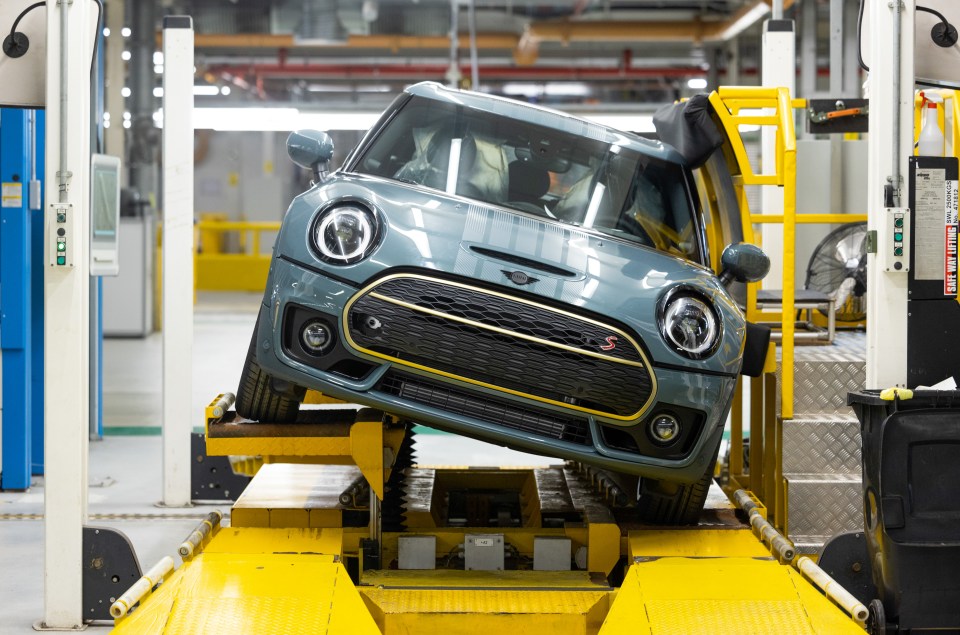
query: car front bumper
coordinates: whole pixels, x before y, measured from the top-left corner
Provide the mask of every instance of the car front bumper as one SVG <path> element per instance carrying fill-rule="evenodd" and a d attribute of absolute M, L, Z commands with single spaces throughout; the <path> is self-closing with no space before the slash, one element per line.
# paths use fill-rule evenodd
<path fill-rule="evenodd" d="M 259 332 L 255 334 L 258 364 L 271 376 L 341 399 L 384 410 L 399 417 L 466 436 L 539 454 L 583 462 L 610 470 L 683 483 L 698 481 L 712 460 L 721 436 L 737 378 L 729 376 L 698 373 L 654 366 L 657 389 L 646 415 L 632 422 L 616 421 L 557 405 L 546 404 L 496 390 L 467 383 L 439 374 L 374 357 L 353 348 L 338 327 L 337 355 L 358 360 L 368 369 L 354 377 L 318 368 L 302 355 L 291 354 L 289 326 L 284 324 L 293 307 L 321 315 L 330 325 L 341 326 L 341 316 L 360 289 L 281 258 L 275 258 L 261 311 Z M 696 437 L 691 439 L 683 456 L 666 458 L 620 448 L 609 442 L 610 430 L 625 430 L 645 425 L 660 404 L 695 410 L 699 413 Z"/>

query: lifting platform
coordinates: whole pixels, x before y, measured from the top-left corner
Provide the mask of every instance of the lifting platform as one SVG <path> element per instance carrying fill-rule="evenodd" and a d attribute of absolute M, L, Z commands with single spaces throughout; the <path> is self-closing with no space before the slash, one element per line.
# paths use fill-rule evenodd
<path fill-rule="evenodd" d="M 301 420 L 288 426 L 247 422 L 230 410 L 232 395 L 220 395 L 207 410 L 207 454 L 233 457 L 234 467 L 256 473 L 229 513 L 229 527 L 215 511 L 179 546 L 183 564 L 175 570 L 173 558 L 165 558 L 111 606 L 117 633 L 301 632 L 359 634 L 429 633 L 470 634 L 506 627 L 542 632 L 614 635 L 618 633 L 862 633 L 867 612 L 805 557 L 794 559 L 793 547 L 764 520 L 766 510 L 744 490 L 738 491 L 739 510 L 715 484 L 699 527 L 644 527 L 634 522 L 621 492 L 591 469 L 571 464 L 538 469 L 430 468 L 415 465 L 411 428 L 379 412 L 329 404 L 302 412 Z"/>

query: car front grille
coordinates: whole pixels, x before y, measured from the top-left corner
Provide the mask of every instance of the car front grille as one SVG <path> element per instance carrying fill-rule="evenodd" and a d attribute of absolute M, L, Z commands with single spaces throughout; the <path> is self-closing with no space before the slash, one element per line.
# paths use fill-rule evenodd
<path fill-rule="evenodd" d="M 442 383 L 405 373 L 389 371 L 377 385 L 376 390 L 410 401 L 435 408 L 449 414 L 467 416 L 508 428 L 581 445 L 592 445 L 589 427 L 585 419 L 577 418 L 524 407 L 508 400 L 478 394 L 468 390 L 461 390 Z"/>
<path fill-rule="evenodd" d="M 353 298 L 347 307 L 345 330 L 350 342 L 356 349 L 396 363 L 428 370 L 445 376 L 580 411 L 627 420 L 641 416 L 652 398 L 655 383 L 647 362 L 635 340 L 623 330 L 595 320 L 507 294 L 461 283 L 414 274 L 398 274 L 376 281 Z"/>

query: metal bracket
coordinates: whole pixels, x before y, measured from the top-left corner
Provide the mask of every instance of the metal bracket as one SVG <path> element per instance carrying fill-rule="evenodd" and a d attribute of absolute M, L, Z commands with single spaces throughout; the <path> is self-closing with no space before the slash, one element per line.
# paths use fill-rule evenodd
<path fill-rule="evenodd" d="M 248 476 L 236 474 L 233 469 L 227 456 L 208 456 L 206 450 L 206 442 L 204 433 L 191 433 L 191 497 L 193 501 L 225 500 L 232 501 L 236 500 L 252 479 Z"/>
<path fill-rule="evenodd" d="M 141 577 L 142 571 L 134 549 L 128 538 L 121 532 L 112 528 L 86 526 L 82 527 L 82 547 L 83 551 L 82 574 L 82 613 L 84 621 L 99 620 L 111 620 L 110 607 L 118 597 Z"/>
<path fill-rule="evenodd" d="M 818 562 L 821 568 L 862 603 L 867 605 L 878 595 L 872 577 L 872 565 L 863 531 L 851 531 L 835 535 L 827 541 L 821 549 Z"/>

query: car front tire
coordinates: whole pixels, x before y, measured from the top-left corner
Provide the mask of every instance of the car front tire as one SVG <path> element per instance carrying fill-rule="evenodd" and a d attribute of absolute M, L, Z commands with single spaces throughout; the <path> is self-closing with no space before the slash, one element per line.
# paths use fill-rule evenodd
<path fill-rule="evenodd" d="M 235 409 L 239 416 L 255 421 L 274 423 L 289 423 L 296 420 L 304 390 L 292 386 L 286 391 L 276 390 L 275 380 L 260 367 L 256 359 L 256 344 L 259 327 L 259 317 L 249 346 L 236 396 Z"/>
<path fill-rule="evenodd" d="M 650 479 L 642 479 L 639 486 L 637 507 L 639 519 L 643 522 L 660 525 L 693 525 L 698 524 L 713 478 L 719 444 L 707 469 L 698 481 L 685 485 L 672 482 Z"/>

